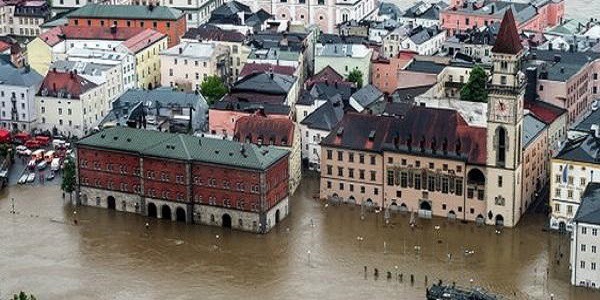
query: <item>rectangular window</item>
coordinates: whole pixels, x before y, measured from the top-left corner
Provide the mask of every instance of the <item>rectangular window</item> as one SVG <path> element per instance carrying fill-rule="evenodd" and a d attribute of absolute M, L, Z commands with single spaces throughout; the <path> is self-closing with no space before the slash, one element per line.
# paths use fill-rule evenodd
<path fill-rule="evenodd" d="M 592 234 L 593 236 L 597 236 L 598 230 L 595 228 L 592 229 Z"/>
<path fill-rule="evenodd" d="M 359 179 L 365 179 L 365 170 L 359 170 Z"/>
<path fill-rule="evenodd" d="M 555 191 L 555 197 L 560 197 L 561 195 L 561 190 L 560 188 L 556 188 Z"/>
<path fill-rule="evenodd" d="M 581 252 L 586 252 L 586 245 L 585 244 L 581 244 L 580 246 Z"/>
<path fill-rule="evenodd" d="M 581 269 L 585 269 L 585 261 L 580 261 L 580 267 Z"/>
<path fill-rule="evenodd" d="M 327 159 L 330 159 L 331 161 L 332 157 L 332 150 L 327 150 Z"/>
<path fill-rule="evenodd" d="M 402 188 L 406 188 L 408 183 L 408 174 L 405 172 L 401 172 L 400 185 Z"/>
<path fill-rule="evenodd" d="M 349 162 L 353 163 L 354 161 L 354 153 L 350 152 L 349 154 L 348 152 L 348 158 Z"/>
<path fill-rule="evenodd" d="M 343 167 L 338 167 L 338 176 L 342 177 L 343 175 Z"/>
<path fill-rule="evenodd" d="M 558 203 L 556 203 L 554 208 L 554 212 L 560 212 L 560 204 Z"/>
<path fill-rule="evenodd" d="M 362 185 L 360 190 L 362 191 L 360 191 L 363 195 L 365 192 L 365 187 L 363 186 Z"/>
<path fill-rule="evenodd" d="M 378 188 L 374 188 L 374 195 L 378 195 L 378 190 L 379 192 Z"/>
<path fill-rule="evenodd" d="M 343 152 L 341 151 L 337 151 L 337 157 L 338 161 L 343 161 Z"/>
<path fill-rule="evenodd" d="M 332 175 L 332 170 L 333 166 L 329 165 L 326 166 L 327 170 L 327 175 Z"/>
<path fill-rule="evenodd" d="M 359 163 L 364 164 L 364 154 L 359 154 Z"/>
<path fill-rule="evenodd" d="M 339 183 L 339 188 L 340 190 L 344 190 L 344 183 Z"/>
<path fill-rule="evenodd" d="M 586 183 L 586 178 L 582 177 L 581 179 L 580 177 L 580 184 L 581 186 L 585 187 Z"/>
<path fill-rule="evenodd" d="M 446 193 L 447 195 L 449 188 L 449 181 L 447 177 L 442 177 L 442 185 L 441 190 L 442 188 L 442 193 Z"/>
<path fill-rule="evenodd" d="M 348 171 L 348 177 L 350 178 L 354 178 L 354 170 L 353 168 L 349 168 Z"/>
<path fill-rule="evenodd" d="M 463 180 L 461 179 L 456 179 L 455 182 L 455 193 L 457 196 L 461 196 L 463 193 Z"/>
<path fill-rule="evenodd" d="M 503 180 L 502 176 L 498 176 L 498 187 L 502 187 L 503 181 Z"/>
<path fill-rule="evenodd" d="M 327 181 L 327 188 L 331 189 L 330 188 L 332 187 L 332 185 L 331 181 Z"/>
<path fill-rule="evenodd" d="M 561 181 L 561 175 L 556 175 L 555 177 L 555 181 L 556 183 L 560 183 Z"/>
<path fill-rule="evenodd" d="M 587 234 L 587 228 L 586 227 L 582 227 L 581 229 L 581 233 L 584 235 Z"/>
<path fill-rule="evenodd" d="M 434 163 L 429 163 L 429 169 L 434 169 L 435 166 Z"/>
<path fill-rule="evenodd" d="M 370 156 L 370 161 L 371 165 L 375 165 L 376 163 L 376 157 L 374 156 Z"/>
<path fill-rule="evenodd" d="M 421 188 L 421 174 L 415 174 L 414 177 L 414 188 L 418 190 L 422 189 Z"/>
<path fill-rule="evenodd" d="M 387 173 L 387 185 L 389 186 L 393 186 L 394 184 L 394 171 L 390 170 L 388 170 Z"/>
<path fill-rule="evenodd" d="M 376 171 L 370 171 L 370 177 L 371 181 L 376 181 Z"/>
<path fill-rule="evenodd" d="M 428 176 L 427 181 L 428 191 L 432 191 L 431 192 L 435 191 L 435 177 L 433 176 Z"/>

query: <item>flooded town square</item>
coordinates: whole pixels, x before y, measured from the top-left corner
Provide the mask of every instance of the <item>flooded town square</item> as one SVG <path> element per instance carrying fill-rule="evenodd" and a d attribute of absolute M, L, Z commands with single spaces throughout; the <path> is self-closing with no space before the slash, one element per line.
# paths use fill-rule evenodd
<path fill-rule="evenodd" d="M 57 182 L 37 187 L 11 186 L 1 193 L 0 205 L 0 299 L 5 299 L 19 290 L 25 290 L 38 295 L 39 299 L 224 299 L 424 299 L 427 278 L 429 284 L 441 279 L 462 286 L 480 286 L 510 299 L 561 299 L 599 299 L 600 293 L 569 286 L 568 236 L 541 231 L 546 219 L 542 214 L 529 213 L 515 229 L 504 229 L 499 235 L 492 226 L 479 227 L 472 223 L 464 224 L 443 219 L 419 220 L 416 229 L 409 228 L 409 215 L 393 214 L 387 226 L 382 213 L 367 212 L 363 221 L 360 207 L 326 205 L 313 199 L 319 183 L 313 178 L 306 178 L 291 200 L 292 215 L 270 233 L 261 235 L 199 225 L 188 225 L 90 207 L 74 207 L 62 199 Z M 13 197 L 16 214 L 11 214 Z M 377 279 L 373 274 L 375 267 L 379 272 Z M 392 272 L 392 279 L 387 278 L 387 271 Z"/>

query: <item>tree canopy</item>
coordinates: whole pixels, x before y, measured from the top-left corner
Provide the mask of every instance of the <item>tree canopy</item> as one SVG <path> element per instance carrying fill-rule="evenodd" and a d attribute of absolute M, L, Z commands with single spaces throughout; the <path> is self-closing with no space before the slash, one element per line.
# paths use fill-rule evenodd
<path fill-rule="evenodd" d="M 70 159 L 66 159 L 64 165 L 62 182 L 61 185 L 61 189 L 65 192 L 71 194 L 75 189 L 76 180 L 75 167 L 74 162 Z"/>
<path fill-rule="evenodd" d="M 476 66 L 471 70 L 469 79 L 466 85 L 462 88 L 460 92 L 460 96 L 461 100 L 475 102 L 487 102 L 488 96 L 488 92 L 486 88 L 487 81 L 488 77 L 484 69 L 480 66 Z"/>
<path fill-rule="evenodd" d="M 211 105 L 215 102 L 222 98 L 228 91 L 228 89 L 223 82 L 217 75 L 212 75 L 205 78 L 204 79 L 200 86 L 200 92 L 205 98 L 208 104 Z"/>
<path fill-rule="evenodd" d="M 28 296 L 25 292 L 21 291 L 18 295 L 16 294 L 13 295 L 13 300 L 36 300 L 36 297 L 34 295 L 30 295 Z"/>
<path fill-rule="evenodd" d="M 351 82 L 354 82 L 359 89 L 362 87 L 363 83 L 363 74 L 360 70 L 356 69 L 354 69 L 348 73 L 347 80 Z"/>

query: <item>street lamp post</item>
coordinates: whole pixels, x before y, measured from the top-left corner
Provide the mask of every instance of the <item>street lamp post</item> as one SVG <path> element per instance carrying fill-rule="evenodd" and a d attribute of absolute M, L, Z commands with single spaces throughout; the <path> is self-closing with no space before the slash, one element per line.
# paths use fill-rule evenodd
<path fill-rule="evenodd" d="M 16 213 L 15 208 L 15 199 L 13 198 L 11 198 L 11 205 L 12 205 L 11 209 L 11 213 L 14 214 Z"/>

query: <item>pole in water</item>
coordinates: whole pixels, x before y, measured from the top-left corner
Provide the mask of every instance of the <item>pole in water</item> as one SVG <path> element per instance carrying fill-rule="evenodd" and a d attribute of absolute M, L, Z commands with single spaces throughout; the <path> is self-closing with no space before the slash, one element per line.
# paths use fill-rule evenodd
<path fill-rule="evenodd" d="M 374 268 L 374 276 L 377 277 L 378 277 L 378 269 L 376 268 Z"/>
<path fill-rule="evenodd" d="M 149 230 L 149 224 L 147 221 L 145 224 L 145 229 L 148 230 Z"/>
<path fill-rule="evenodd" d="M 16 213 L 15 208 L 15 202 L 14 198 L 11 198 L 12 204 L 11 213 L 14 214 Z"/>
<path fill-rule="evenodd" d="M 387 273 L 387 278 L 388 280 L 392 278 L 392 274 L 389 270 Z"/>
<path fill-rule="evenodd" d="M 411 284 L 415 283 L 414 282 L 414 276 L 412 273 L 410 277 L 411 279 Z"/>
<path fill-rule="evenodd" d="M 367 266 L 364 266 L 364 273 L 367 273 Z"/>
<path fill-rule="evenodd" d="M 427 285 L 428 281 L 428 277 L 426 274 L 425 279 L 425 285 Z"/>
<path fill-rule="evenodd" d="M 403 273 L 400 273 L 399 279 L 401 283 L 403 280 Z"/>

